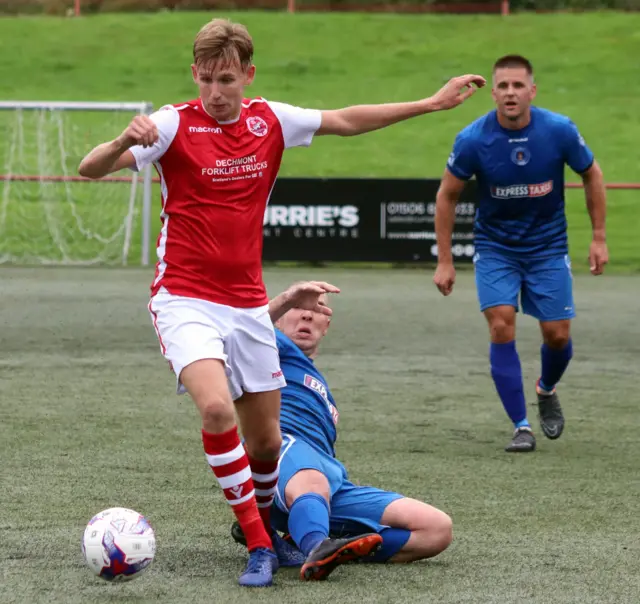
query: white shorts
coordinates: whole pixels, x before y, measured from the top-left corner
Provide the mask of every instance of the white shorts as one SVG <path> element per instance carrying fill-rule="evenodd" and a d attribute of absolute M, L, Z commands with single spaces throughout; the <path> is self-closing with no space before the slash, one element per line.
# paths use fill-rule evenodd
<path fill-rule="evenodd" d="M 263 392 L 282 388 L 287 385 L 281 370 L 274 329 L 268 313 L 268 306 L 253 308 L 236 308 L 199 299 L 174 295 L 161 291 L 150 300 L 149 309 L 160 344 L 162 354 L 168 361 L 177 378 L 177 393 L 183 395 L 186 391 L 180 380 L 181 371 L 188 365 L 196 361 L 210 358 L 222 360 L 225 364 L 229 387 L 233 400 L 237 399 L 245 392 Z"/>

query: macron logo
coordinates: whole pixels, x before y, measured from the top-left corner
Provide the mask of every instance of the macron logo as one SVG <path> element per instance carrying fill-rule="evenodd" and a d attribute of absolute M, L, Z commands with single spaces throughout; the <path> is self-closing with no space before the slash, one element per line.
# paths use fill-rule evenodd
<path fill-rule="evenodd" d="M 220 134 L 222 133 L 222 129 L 218 127 L 206 127 L 200 126 L 196 127 L 190 125 L 189 130 L 190 133 L 205 133 Z"/>

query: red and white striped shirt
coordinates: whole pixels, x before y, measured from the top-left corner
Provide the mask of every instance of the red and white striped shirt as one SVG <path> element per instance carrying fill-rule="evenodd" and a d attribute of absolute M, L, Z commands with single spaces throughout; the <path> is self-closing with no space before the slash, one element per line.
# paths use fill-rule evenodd
<path fill-rule="evenodd" d="M 285 147 L 308 146 L 321 123 L 321 112 L 260 99 L 244 100 L 239 118 L 231 123 L 217 121 L 206 113 L 199 99 L 179 105 L 165 106 L 150 116 L 158 127 L 159 139 L 151 148 L 131 147 L 138 170 L 152 162 L 161 178 L 162 208 L 161 216 L 162 226 L 157 242 L 158 262 L 150 293 L 154 295 L 162 288 L 172 294 L 198 298 L 239 308 L 257 307 L 267 303 L 268 299 L 262 276 L 262 231 L 265 209 L 275 182 Z"/>

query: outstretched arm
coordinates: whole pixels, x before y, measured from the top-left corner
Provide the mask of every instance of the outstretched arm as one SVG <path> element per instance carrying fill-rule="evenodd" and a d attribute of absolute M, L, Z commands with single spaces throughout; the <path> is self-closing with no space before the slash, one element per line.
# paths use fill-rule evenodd
<path fill-rule="evenodd" d="M 329 135 L 352 136 L 374 131 L 411 118 L 433 112 L 451 109 L 461 104 L 487 83 L 480 75 L 465 75 L 451 79 L 447 84 L 431 97 L 413 102 L 370 105 L 358 105 L 336 110 L 322 111 L 322 120 L 317 135 Z"/>
<path fill-rule="evenodd" d="M 328 316 L 332 316 L 332 310 L 320 299 L 324 294 L 331 293 L 339 293 L 340 289 L 326 282 L 312 281 L 308 282 L 302 282 L 294 284 L 286 290 L 269 301 L 269 314 L 272 322 L 275 323 L 287 312 L 293 308 L 301 308 L 324 314 Z"/>

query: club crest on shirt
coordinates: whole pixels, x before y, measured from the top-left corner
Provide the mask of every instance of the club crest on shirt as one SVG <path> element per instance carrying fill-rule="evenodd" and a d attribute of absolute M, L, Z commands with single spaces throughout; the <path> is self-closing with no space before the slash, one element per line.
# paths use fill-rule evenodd
<path fill-rule="evenodd" d="M 261 137 L 265 136 L 268 132 L 268 126 L 265 120 L 258 116 L 251 116 L 246 119 L 247 127 L 250 132 L 256 136 Z"/>
<path fill-rule="evenodd" d="M 527 165 L 531 157 L 531 153 L 527 148 L 522 146 L 518 146 L 513 149 L 511 153 L 511 158 L 512 162 L 519 166 Z"/>

